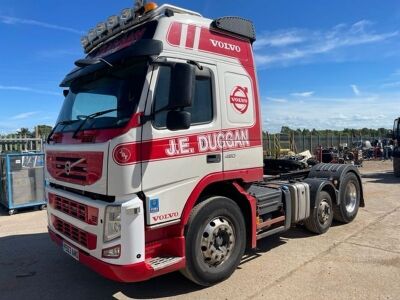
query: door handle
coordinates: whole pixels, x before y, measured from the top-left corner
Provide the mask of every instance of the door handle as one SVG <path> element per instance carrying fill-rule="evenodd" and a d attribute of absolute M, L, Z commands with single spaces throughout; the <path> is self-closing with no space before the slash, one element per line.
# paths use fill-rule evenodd
<path fill-rule="evenodd" d="M 207 155 L 207 163 L 220 163 L 221 161 L 221 154 L 209 154 L 211 155 Z"/>

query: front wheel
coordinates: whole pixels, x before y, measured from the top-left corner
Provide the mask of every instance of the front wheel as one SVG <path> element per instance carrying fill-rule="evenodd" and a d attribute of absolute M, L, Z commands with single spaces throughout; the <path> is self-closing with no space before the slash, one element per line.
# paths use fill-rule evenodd
<path fill-rule="evenodd" d="M 190 217 L 186 233 L 186 268 L 182 272 L 187 278 L 200 285 L 205 286 L 209 286 L 224 280 L 231 276 L 239 264 L 245 250 L 246 238 L 245 222 L 241 211 L 237 204 L 232 200 L 226 197 L 214 196 L 198 204 L 193 210 Z"/>
<path fill-rule="evenodd" d="M 358 212 L 361 196 L 361 192 L 360 183 L 358 179 L 354 173 L 347 173 L 341 183 L 340 194 L 339 193 L 340 201 L 340 205 L 333 205 L 334 211 L 334 219 L 340 222 L 345 223 L 349 223 L 354 220 Z"/>

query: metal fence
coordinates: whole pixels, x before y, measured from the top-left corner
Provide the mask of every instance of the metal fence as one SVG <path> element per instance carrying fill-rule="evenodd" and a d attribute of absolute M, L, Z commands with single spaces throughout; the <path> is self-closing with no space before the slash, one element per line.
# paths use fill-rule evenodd
<path fill-rule="evenodd" d="M 290 134 L 265 134 L 263 140 L 264 155 L 266 156 L 277 157 L 284 153 L 291 151 L 296 153 L 308 150 L 313 154 L 318 146 L 327 147 L 338 147 L 345 144 L 349 147 L 367 140 L 372 141 L 382 139 L 379 137 L 367 136 L 337 135 L 327 134 L 329 135 L 319 135 L 296 133 Z"/>
<path fill-rule="evenodd" d="M 42 152 L 43 150 L 44 138 L 29 138 L 21 136 L 16 135 L 6 136 L 0 136 L 0 153 L 19 152 Z"/>

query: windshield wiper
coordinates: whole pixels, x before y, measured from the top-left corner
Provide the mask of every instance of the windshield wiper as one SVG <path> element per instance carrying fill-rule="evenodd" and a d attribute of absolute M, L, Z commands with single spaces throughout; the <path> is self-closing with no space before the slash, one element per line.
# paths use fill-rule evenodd
<path fill-rule="evenodd" d="M 78 127 L 74 132 L 73 136 L 71 137 L 75 139 L 78 133 L 86 123 L 88 120 L 93 119 L 99 116 L 104 115 L 111 112 L 117 111 L 117 109 L 108 109 L 110 110 L 106 110 L 94 113 L 84 117 L 81 123 Z"/>
<path fill-rule="evenodd" d="M 48 145 L 52 139 L 53 141 L 52 136 L 55 132 L 56 128 L 61 125 L 64 125 L 63 130 L 65 127 L 66 126 L 72 124 L 78 121 L 79 120 L 63 120 L 65 121 L 61 121 L 57 123 L 56 124 L 53 128 L 48 136 L 47 141 Z"/>

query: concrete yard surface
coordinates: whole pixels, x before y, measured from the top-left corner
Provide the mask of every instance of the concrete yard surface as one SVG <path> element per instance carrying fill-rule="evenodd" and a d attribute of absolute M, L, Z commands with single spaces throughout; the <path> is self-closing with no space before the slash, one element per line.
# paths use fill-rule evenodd
<path fill-rule="evenodd" d="M 345 225 L 335 223 L 326 234 L 319 236 L 311 234 L 300 226 L 282 234 L 261 240 L 256 251 L 248 252 L 231 278 L 226 281 L 209 288 L 200 288 L 186 279 L 179 272 L 159 277 L 143 283 L 121 284 L 103 278 L 66 255 L 47 236 L 46 211 L 25 211 L 9 217 L 3 210 L 0 216 L 0 299 L 125 299 L 129 298 L 140 299 L 166 298 L 199 299 L 400 299 L 400 179 L 394 177 L 391 162 L 367 161 L 361 170 L 363 177 L 366 208 L 361 208 L 355 222 Z"/>

